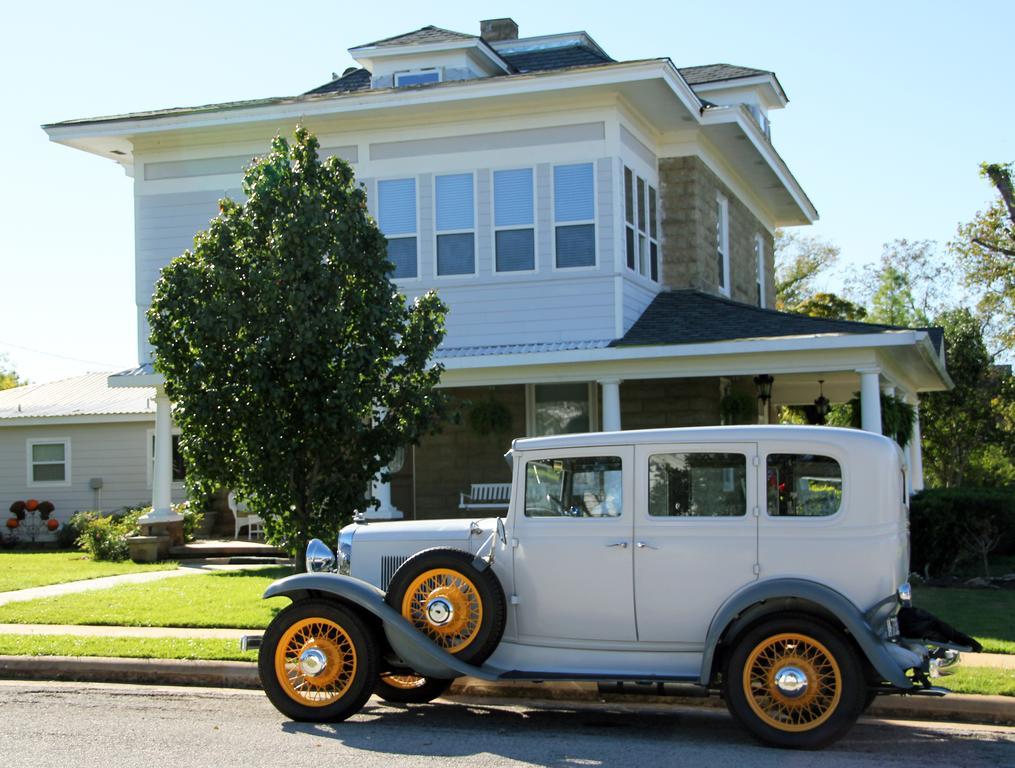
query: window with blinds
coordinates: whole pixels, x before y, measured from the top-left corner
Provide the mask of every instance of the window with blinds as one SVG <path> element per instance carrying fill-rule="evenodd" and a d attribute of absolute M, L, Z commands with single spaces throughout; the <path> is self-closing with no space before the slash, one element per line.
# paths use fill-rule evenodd
<path fill-rule="evenodd" d="M 593 163 L 554 166 L 553 170 L 555 230 L 554 234 L 555 262 L 557 268 L 591 267 L 596 264 L 595 232 L 594 178 Z"/>
<path fill-rule="evenodd" d="M 378 182 L 378 224 L 388 243 L 388 258 L 394 265 L 393 279 L 418 277 L 416 185 L 415 179 L 383 180 Z"/>
<path fill-rule="evenodd" d="M 656 189 L 634 173 L 630 168 L 624 167 L 625 196 L 626 259 L 628 268 L 654 281 L 659 281 L 659 251 Z"/>
<path fill-rule="evenodd" d="M 535 271 L 534 191 L 533 182 L 534 178 L 532 168 L 496 171 L 493 174 L 495 268 L 497 272 Z"/>
<path fill-rule="evenodd" d="M 435 180 L 436 214 L 437 274 L 441 276 L 475 274 L 475 237 L 474 182 L 472 173 L 437 176 Z"/>

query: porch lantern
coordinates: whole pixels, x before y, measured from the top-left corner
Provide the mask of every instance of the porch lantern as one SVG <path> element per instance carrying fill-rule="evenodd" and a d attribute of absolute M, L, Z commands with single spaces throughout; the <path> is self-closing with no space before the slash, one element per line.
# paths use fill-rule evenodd
<path fill-rule="evenodd" d="M 819 397 L 815 399 L 814 404 L 815 411 L 818 419 L 818 424 L 825 424 L 830 404 L 829 400 L 823 394 L 823 380 L 819 380 Z"/>
<path fill-rule="evenodd" d="M 771 397 L 771 392 L 774 379 L 771 375 L 765 374 L 754 377 L 753 381 L 757 389 L 757 396 L 763 405 L 767 405 Z"/>

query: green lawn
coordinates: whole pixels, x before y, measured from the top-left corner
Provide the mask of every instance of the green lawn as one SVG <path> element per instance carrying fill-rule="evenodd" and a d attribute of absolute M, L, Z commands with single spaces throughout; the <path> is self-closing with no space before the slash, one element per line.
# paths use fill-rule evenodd
<path fill-rule="evenodd" d="M 956 693 L 987 695 L 1015 696 L 1015 670 L 960 666 L 953 674 L 933 680 L 934 684 L 947 688 Z"/>
<path fill-rule="evenodd" d="M 292 573 L 288 567 L 233 571 L 169 579 L 143 584 L 122 586 L 50 598 L 13 603 L 0 607 L 0 623 L 75 624 L 142 626 L 264 628 L 275 614 L 290 603 L 287 598 L 260 599 L 264 591 L 274 580 Z"/>
<path fill-rule="evenodd" d="M 238 640 L 192 638 L 135 638 L 123 637 L 113 638 L 65 635 L 12 635 L 0 634 L 0 655 L 33 656 L 81 656 L 133 658 L 188 659 L 256 661 L 257 651 L 241 652 Z"/>
<path fill-rule="evenodd" d="M 995 590 L 917 587 L 914 591 L 914 605 L 926 609 L 941 619 L 972 636 L 983 644 L 985 652 L 1015 654 L 1015 590 Z"/>
<path fill-rule="evenodd" d="M 179 565 L 175 562 L 147 564 L 138 564 L 131 562 L 99 562 L 90 560 L 83 552 L 0 552 L 0 592 L 121 574 L 176 569 Z"/>

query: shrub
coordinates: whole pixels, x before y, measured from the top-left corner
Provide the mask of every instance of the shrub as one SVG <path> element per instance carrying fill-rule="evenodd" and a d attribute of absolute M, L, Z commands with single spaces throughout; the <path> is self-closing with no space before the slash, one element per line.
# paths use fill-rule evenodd
<path fill-rule="evenodd" d="M 936 576 L 949 575 L 960 563 L 980 560 L 987 576 L 987 556 L 995 548 L 1013 544 L 1010 537 L 1015 526 L 1015 495 L 1011 489 L 965 488 L 956 488 L 925 490 L 912 498 L 910 508 L 911 569 L 923 574 Z"/>
<path fill-rule="evenodd" d="M 183 528 L 184 540 L 187 542 L 193 541 L 196 537 L 196 533 L 202 523 L 204 516 L 204 511 L 193 504 L 189 500 L 173 506 L 172 509 L 183 517 Z"/>
<path fill-rule="evenodd" d="M 126 540 L 128 536 L 135 535 L 138 530 L 137 521 L 145 511 L 144 507 L 125 508 L 119 512 L 109 515 L 94 511 L 77 512 L 68 523 L 80 532 L 76 542 L 78 547 L 86 552 L 95 560 L 118 561 L 126 560 L 129 555 L 129 548 Z"/>

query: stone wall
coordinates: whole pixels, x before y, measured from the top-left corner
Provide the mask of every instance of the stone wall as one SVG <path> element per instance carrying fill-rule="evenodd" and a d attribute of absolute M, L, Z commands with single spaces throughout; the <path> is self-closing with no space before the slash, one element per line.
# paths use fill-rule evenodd
<path fill-rule="evenodd" d="M 718 377 L 687 379 L 635 380 L 622 382 L 620 389 L 621 409 L 621 423 L 624 430 L 716 425 L 720 423 L 719 409 L 720 387 Z"/>
<path fill-rule="evenodd" d="M 719 293 L 715 236 L 717 220 L 716 194 L 721 193 L 729 200 L 729 219 L 731 299 L 755 305 L 757 298 L 754 235 L 761 235 L 765 244 L 766 264 L 766 306 L 774 307 L 774 240 L 762 224 L 722 181 L 697 157 L 660 158 L 659 163 L 662 227 L 662 281 L 669 288 L 693 288 L 715 294 Z"/>

